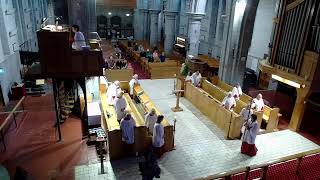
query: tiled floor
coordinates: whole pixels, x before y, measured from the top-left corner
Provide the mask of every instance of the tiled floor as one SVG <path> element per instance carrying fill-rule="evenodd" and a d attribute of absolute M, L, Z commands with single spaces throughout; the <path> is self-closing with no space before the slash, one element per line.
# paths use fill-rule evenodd
<path fill-rule="evenodd" d="M 320 148 L 319 146 L 308 140 L 297 133 L 287 130 L 257 136 L 256 144 L 259 150 L 257 155 L 251 158 L 247 156 L 243 155 L 239 152 L 241 142 L 238 140 L 225 140 L 221 131 L 208 119 L 199 112 L 193 105 L 183 98 L 181 100 L 181 106 L 184 110 L 183 112 L 173 113 L 170 108 L 174 106 L 176 99 L 172 92 L 174 85 L 173 80 L 143 80 L 141 83 L 143 88 L 167 118 L 173 123 L 174 116 L 177 120 L 175 138 L 175 150 L 166 153 L 163 158 L 159 160 L 159 164 L 162 170 L 161 179 L 189 179 L 207 176 L 250 165 L 263 163 L 283 157 L 306 151 Z M 75 175 L 76 179 L 141 179 L 138 169 L 138 164 L 136 158 L 129 158 L 106 163 L 107 169 L 107 174 L 99 175 L 99 164 L 93 164 L 86 166 L 80 166 L 75 168 Z"/>

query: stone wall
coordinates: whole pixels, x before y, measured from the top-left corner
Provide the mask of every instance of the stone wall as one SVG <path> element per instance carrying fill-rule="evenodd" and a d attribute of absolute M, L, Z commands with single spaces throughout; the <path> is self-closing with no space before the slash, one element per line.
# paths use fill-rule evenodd
<path fill-rule="evenodd" d="M 53 16 L 53 5 L 51 0 L 9 0 L 3 1 L 0 1 L 0 68 L 4 68 L 4 73 L 0 75 L 0 81 L 5 103 L 9 102 L 8 93 L 10 92 L 11 86 L 14 82 L 21 82 L 20 69 L 20 62 L 19 49 L 21 48 L 25 50 L 34 51 L 38 51 L 36 32 L 40 27 L 42 18 L 45 17 Z"/>

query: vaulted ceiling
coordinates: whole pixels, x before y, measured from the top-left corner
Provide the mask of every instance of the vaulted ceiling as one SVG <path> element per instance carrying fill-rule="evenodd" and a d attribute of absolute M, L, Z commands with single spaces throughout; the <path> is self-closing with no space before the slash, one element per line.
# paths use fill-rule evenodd
<path fill-rule="evenodd" d="M 107 8 L 123 8 L 134 9 L 136 6 L 136 0 L 97 0 L 97 4 L 99 5 L 103 5 Z"/>

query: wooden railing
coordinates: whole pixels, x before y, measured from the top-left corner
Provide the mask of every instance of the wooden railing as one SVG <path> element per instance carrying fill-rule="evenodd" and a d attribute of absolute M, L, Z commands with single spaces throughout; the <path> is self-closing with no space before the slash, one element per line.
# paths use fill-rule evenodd
<path fill-rule="evenodd" d="M 250 171 L 253 170 L 258 169 L 262 169 L 262 175 L 261 179 L 267 179 L 267 171 L 269 166 L 280 163 L 283 163 L 287 161 L 294 160 L 298 160 L 298 165 L 296 170 L 298 174 L 298 172 L 301 162 L 305 156 L 307 156 L 316 154 L 320 153 L 320 149 L 315 149 L 317 150 L 312 150 L 297 154 L 288 156 L 271 161 L 267 162 L 268 163 L 257 164 L 245 167 L 239 168 L 224 172 L 213 175 L 208 176 L 203 178 L 199 178 L 196 180 L 204 180 L 223 179 L 231 179 L 231 176 L 236 175 L 241 173 L 245 173 L 245 179 L 248 179 Z"/>
<path fill-rule="evenodd" d="M 25 96 L 21 98 L 15 106 L 10 112 L 5 112 L 0 114 L 4 114 L 9 113 L 9 114 L 6 118 L 0 125 L 0 130 L 1 140 L 3 144 L 5 152 L 6 150 L 6 146 L 5 142 L 4 135 L 7 125 L 8 125 L 13 121 L 9 121 L 13 119 L 14 123 L 15 123 L 15 127 L 17 127 L 16 117 L 16 113 L 23 112 L 24 110 L 24 106 L 23 102 L 25 98 Z M 19 108 L 21 104 L 22 108 L 22 111 L 18 111 L 18 106 Z"/>

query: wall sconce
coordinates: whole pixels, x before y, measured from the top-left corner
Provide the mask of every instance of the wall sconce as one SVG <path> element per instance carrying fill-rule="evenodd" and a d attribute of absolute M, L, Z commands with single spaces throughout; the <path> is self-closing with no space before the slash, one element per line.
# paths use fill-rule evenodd
<path fill-rule="evenodd" d="M 108 12 L 108 15 L 112 15 L 112 13 L 110 12 Z"/>
<path fill-rule="evenodd" d="M 272 79 L 275 79 L 276 80 L 284 83 L 294 87 L 297 88 L 304 88 L 305 86 L 306 85 L 302 85 L 296 82 L 283 78 L 277 75 L 272 74 Z"/>
<path fill-rule="evenodd" d="M 126 16 L 129 17 L 130 15 L 131 14 L 127 13 Z"/>

